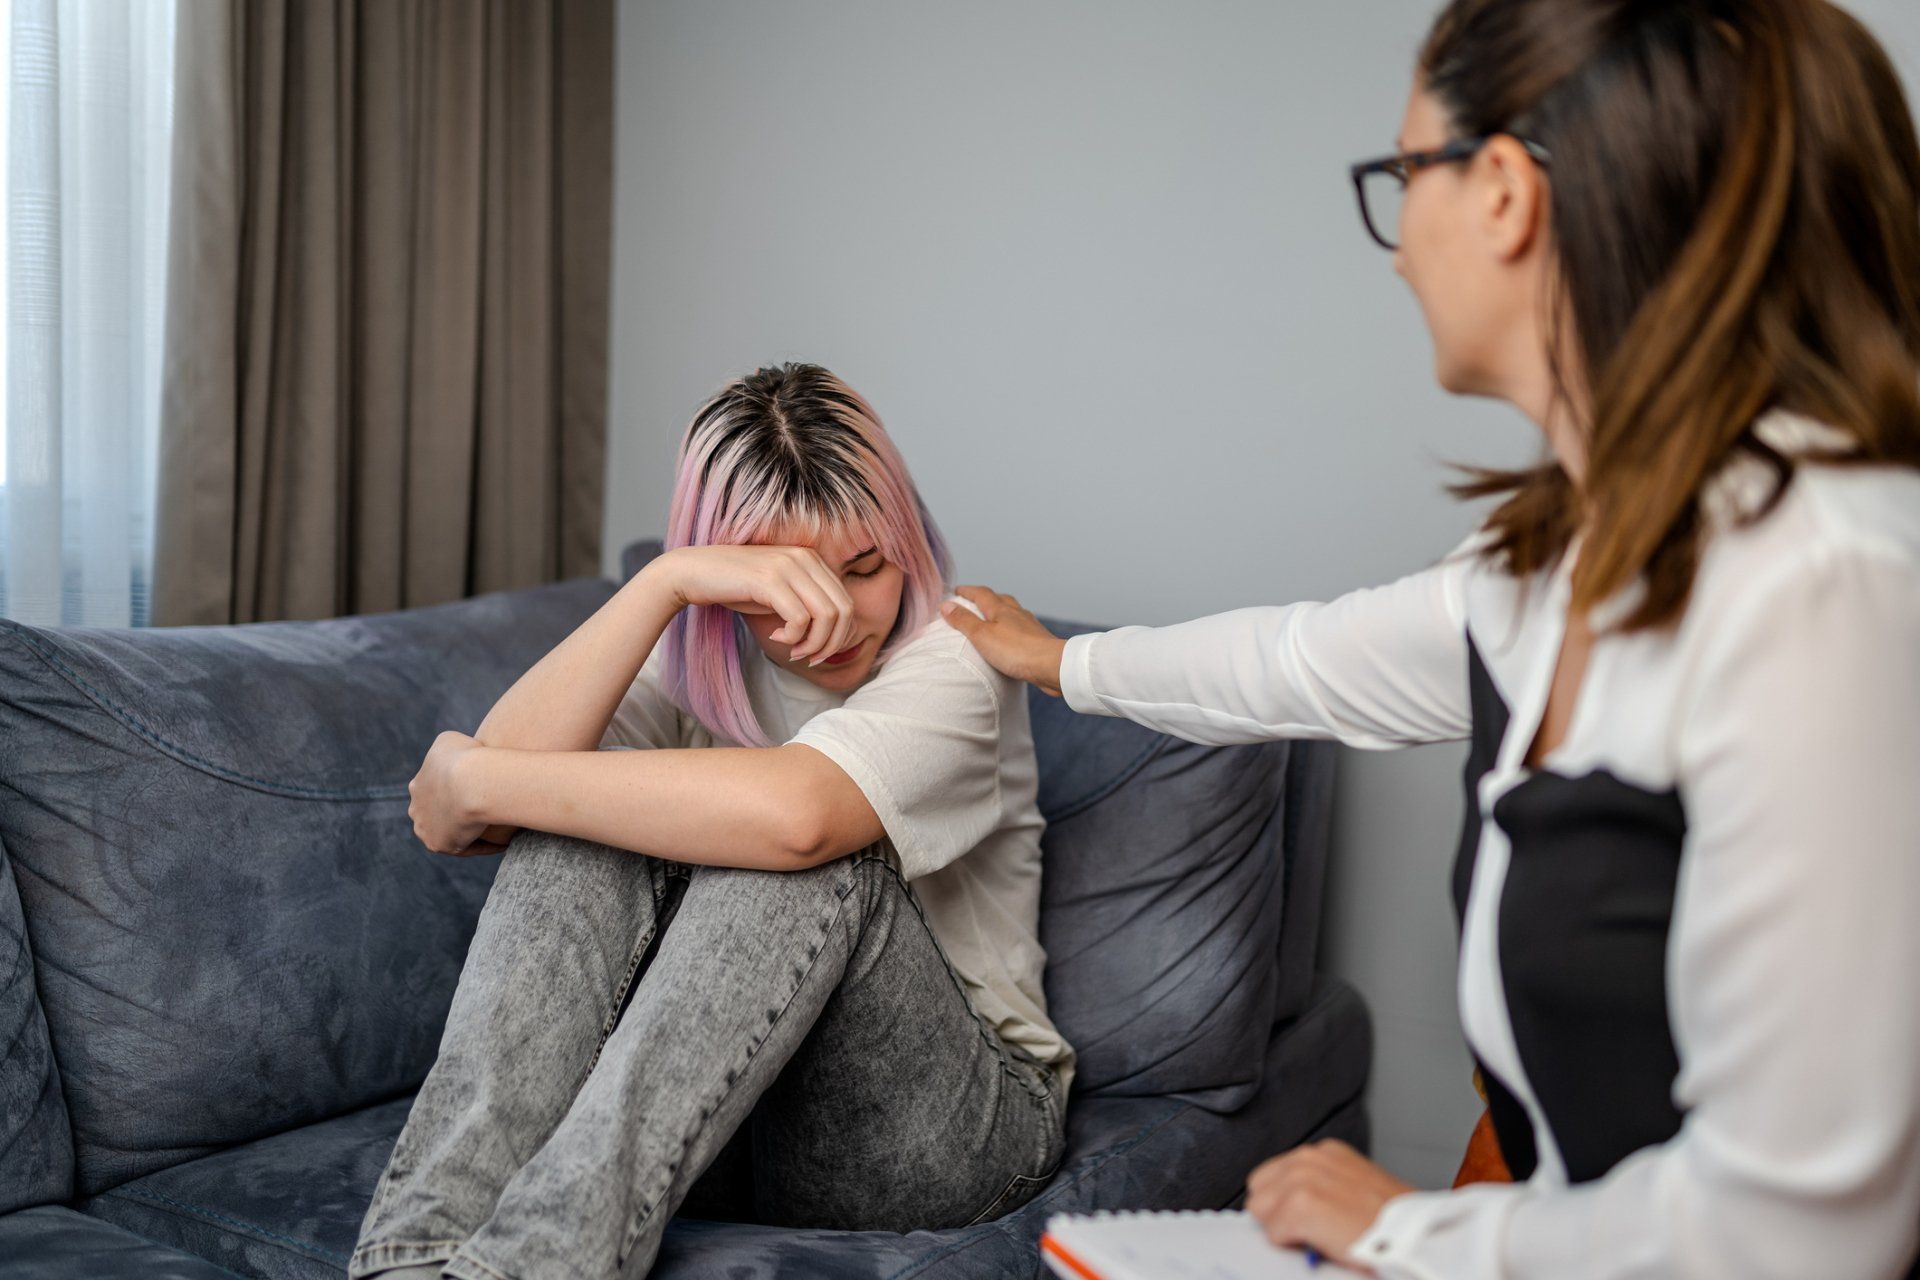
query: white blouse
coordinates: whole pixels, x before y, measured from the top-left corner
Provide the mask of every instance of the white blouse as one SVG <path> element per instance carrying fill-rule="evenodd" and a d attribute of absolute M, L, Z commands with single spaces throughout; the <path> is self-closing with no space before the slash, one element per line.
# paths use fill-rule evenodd
<path fill-rule="evenodd" d="M 1475 557 L 1479 531 L 1438 564 L 1389 584 L 1322 601 L 1240 609 L 1176 625 L 1073 636 L 1067 643 L 1060 682 L 1069 705 L 1208 744 L 1311 737 L 1369 749 L 1469 738 L 1469 806 L 1454 879 L 1461 934 L 1457 995 L 1466 1038 L 1494 1093 L 1503 1151 L 1520 1182 L 1405 1194 L 1389 1202 L 1357 1245 L 1357 1256 L 1386 1278 L 1895 1277 L 1908 1274 L 1920 1241 L 1920 665 L 1920 470 L 1802 464 L 1776 509 L 1749 527 L 1731 523 L 1770 489 L 1771 470 L 1743 456 L 1712 477 L 1703 502 L 1712 531 L 1678 627 L 1595 639 L 1565 739 L 1532 771 L 1521 762 L 1540 725 L 1561 643 L 1577 542 L 1555 567 L 1521 583 Z M 1755 423 L 1761 438 L 1786 453 L 1843 437 L 1814 421 L 1775 409 Z M 1639 581 L 1588 615 L 1596 633 L 1640 598 Z"/>

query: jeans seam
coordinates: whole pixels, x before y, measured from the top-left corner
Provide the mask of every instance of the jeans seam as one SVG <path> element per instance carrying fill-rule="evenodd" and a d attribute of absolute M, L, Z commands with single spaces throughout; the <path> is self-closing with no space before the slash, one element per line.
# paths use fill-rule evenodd
<path fill-rule="evenodd" d="M 975 1007 L 958 973 L 926 918 L 924 910 L 910 884 L 897 868 L 884 858 L 876 855 L 855 861 L 876 861 L 892 876 L 913 908 L 934 949 L 982 1038 L 994 1052 L 1003 1072 L 1015 1081 L 1035 1101 L 1050 1092 L 1043 1085 L 1037 1090 L 1033 1083 L 1014 1070 L 1009 1060 L 1011 1048 Z M 1034 1058 L 1032 1064 L 1041 1069 L 1051 1070 Z"/>
<path fill-rule="evenodd" d="M 463 1244 L 462 1251 L 447 1260 L 447 1265 L 451 1266 L 456 1263 L 473 1266 L 495 1280 L 516 1280 L 512 1276 L 488 1264 L 470 1253 L 465 1252 Z"/>
<path fill-rule="evenodd" d="M 641 962 L 657 931 L 658 903 L 656 899 L 654 919 L 640 935 L 628 959 L 625 976 L 613 996 L 610 1011 L 603 1023 L 595 1049 L 574 1087 L 576 1095 L 590 1075 L 615 1027 L 626 993 L 633 982 Z"/>
<path fill-rule="evenodd" d="M 1003 1202 L 1023 1182 L 1043 1189 L 1065 1163 L 1066 1151 L 1063 1128 L 1057 1121 L 1050 1094 L 1043 1106 L 1048 1127 L 1038 1143 L 1038 1157 L 1032 1160 L 1031 1167 L 1038 1167 L 1038 1173 L 1015 1172 L 998 1194 L 976 1215 L 963 1226 L 970 1227 L 999 1218 L 1008 1210 L 1000 1208 Z M 1058 1153 L 1053 1150 L 1055 1134 L 1061 1135 Z"/>
<path fill-rule="evenodd" d="M 434 1252 L 445 1249 L 449 1258 L 465 1242 L 457 1239 L 437 1239 L 433 1240 L 381 1240 L 357 1245 L 345 1262 L 349 1268 L 358 1263 L 375 1259 L 384 1259 L 396 1255 L 391 1251 L 403 1251 L 410 1253 L 416 1250 Z M 423 1258 L 416 1261 L 433 1261 L 433 1258 Z"/>
<path fill-rule="evenodd" d="M 718 1104 L 735 1085 L 746 1065 L 766 1042 L 772 1031 L 789 1009 L 815 967 L 823 947 L 817 942 L 809 953 L 808 963 L 777 1010 L 771 1011 L 766 1026 L 733 1067 L 725 1073 L 720 1086 L 703 1106 L 695 1128 L 682 1136 L 680 1155 L 668 1166 L 666 1184 L 635 1211 L 624 1233 L 615 1261 L 616 1268 L 623 1268 L 642 1229 L 670 1188 L 674 1177 L 694 1138 L 707 1123 Z M 846 893 L 836 893 L 835 906 L 819 922 L 819 936 L 824 939 L 835 920 L 844 914 Z"/>
<path fill-rule="evenodd" d="M 365 1223 L 370 1224 L 378 1220 L 381 1207 L 392 1195 L 394 1185 L 408 1178 L 414 1169 L 410 1161 L 411 1152 L 402 1152 L 400 1144 L 407 1136 L 404 1120 L 402 1130 L 396 1137 L 394 1147 L 390 1150 L 388 1159 L 377 1179 L 366 1215 Z M 417 1087 L 414 1096 L 417 1103 L 418 1093 Z"/>

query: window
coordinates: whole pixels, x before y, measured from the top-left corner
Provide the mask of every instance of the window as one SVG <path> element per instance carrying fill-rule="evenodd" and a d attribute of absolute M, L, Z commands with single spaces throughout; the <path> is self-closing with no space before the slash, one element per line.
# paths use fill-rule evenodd
<path fill-rule="evenodd" d="M 173 43 L 177 0 L 0 0 L 0 167 L 7 189 L 0 216 L 0 290 L 6 300 L 4 341 L 0 345 L 0 615 L 36 625 L 140 626 L 148 623 L 173 110 Z"/>

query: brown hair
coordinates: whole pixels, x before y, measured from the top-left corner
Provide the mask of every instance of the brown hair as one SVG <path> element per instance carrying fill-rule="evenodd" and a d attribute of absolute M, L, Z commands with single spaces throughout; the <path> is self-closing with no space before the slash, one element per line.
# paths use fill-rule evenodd
<path fill-rule="evenodd" d="M 1754 520 L 1770 511 L 1793 478 L 1793 462 L 1752 433 L 1754 417 L 1776 406 L 1844 430 L 1857 447 L 1807 457 L 1920 466 L 1920 145 L 1897 75 L 1882 48 L 1857 20 L 1825 0 L 1454 0 L 1438 17 L 1419 56 L 1419 73 L 1460 137 L 1505 131 L 1541 142 L 1552 154 L 1549 205 L 1555 260 L 1548 301 L 1550 329 L 1567 320 L 1591 402 L 1585 477 L 1579 491 L 1556 461 L 1517 471 L 1471 467 L 1456 496 L 1508 495 L 1489 516 L 1486 555 L 1519 577 L 1557 561 L 1583 518 L 1587 531 L 1572 583 L 1572 607 L 1583 611 L 1646 573 L 1648 592 L 1620 630 L 1666 625 L 1682 616 L 1700 557 L 1702 484 L 1737 450 L 1770 463 L 1778 480 Z M 1554 380 L 1565 398 L 1566 376 L 1555 360 Z"/>

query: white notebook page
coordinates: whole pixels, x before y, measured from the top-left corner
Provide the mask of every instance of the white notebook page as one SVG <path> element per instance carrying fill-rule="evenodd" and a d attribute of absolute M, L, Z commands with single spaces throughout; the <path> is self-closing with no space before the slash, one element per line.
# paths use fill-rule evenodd
<path fill-rule="evenodd" d="M 1095 1213 L 1091 1215 L 1055 1215 L 1048 1220 L 1046 1231 L 1059 1250 L 1043 1249 L 1043 1256 L 1056 1274 L 1071 1280 L 1088 1280 L 1087 1269 L 1099 1280 L 1307 1280 L 1331 1280 L 1360 1274 L 1330 1262 L 1311 1267 L 1304 1251 L 1272 1245 L 1252 1218 L 1242 1210 L 1212 1211 Z"/>

